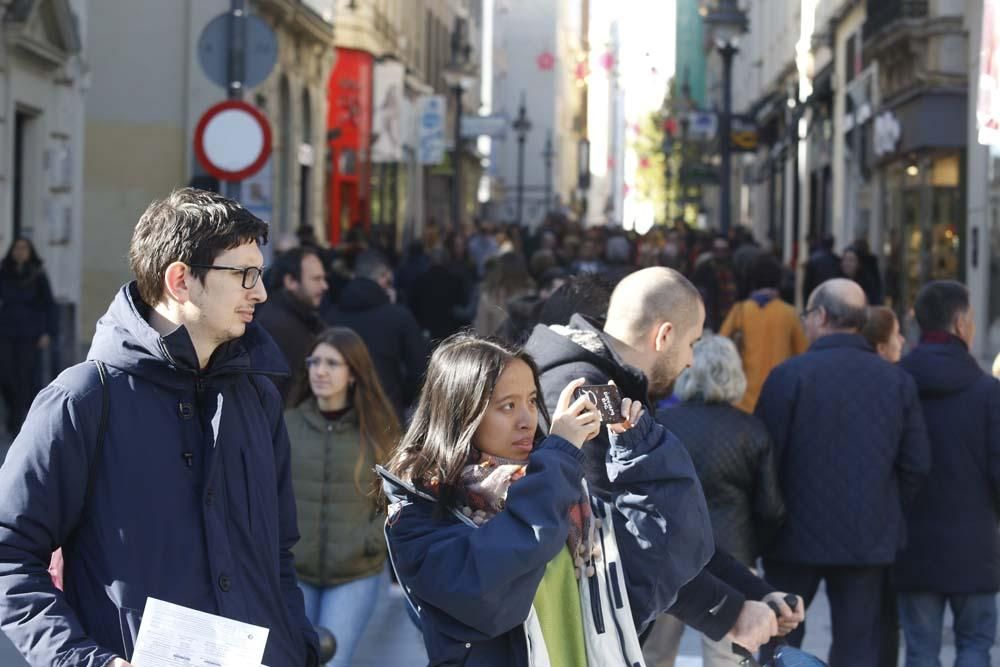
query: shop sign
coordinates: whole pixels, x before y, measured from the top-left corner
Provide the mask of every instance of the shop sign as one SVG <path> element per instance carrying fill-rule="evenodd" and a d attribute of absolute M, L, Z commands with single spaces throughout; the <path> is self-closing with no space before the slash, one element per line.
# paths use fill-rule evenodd
<path fill-rule="evenodd" d="M 444 96 L 438 95 L 424 96 L 419 98 L 417 119 L 419 140 L 417 148 L 417 160 L 419 164 L 440 164 L 444 156 L 444 137 L 446 104 Z"/>
<path fill-rule="evenodd" d="M 700 139 L 706 141 L 714 139 L 717 135 L 718 131 L 718 119 L 716 114 L 712 112 L 705 112 L 698 111 L 692 112 L 688 115 L 688 134 L 690 138 L 696 140 Z"/>
<path fill-rule="evenodd" d="M 739 152 L 755 152 L 758 146 L 759 140 L 757 127 L 755 122 L 750 117 L 734 115 L 731 120 L 730 143 L 732 150 Z"/>
<path fill-rule="evenodd" d="M 875 155 L 879 157 L 895 152 L 897 146 L 901 137 L 901 126 L 895 114 L 889 111 L 886 111 L 876 117 L 874 121 L 873 147 Z"/>

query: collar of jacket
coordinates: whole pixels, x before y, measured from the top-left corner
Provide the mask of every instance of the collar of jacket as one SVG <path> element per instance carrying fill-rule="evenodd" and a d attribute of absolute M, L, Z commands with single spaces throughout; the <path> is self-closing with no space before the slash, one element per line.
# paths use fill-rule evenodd
<path fill-rule="evenodd" d="M 963 350 L 968 351 L 968 346 L 965 341 L 954 334 L 946 331 L 928 331 L 921 334 L 919 342 L 920 345 L 930 344 L 935 345 L 955 345 L 960 346 Z"/>
<path fill-rule="evenodd" d="M 809 351 L 816 351 L 840 348 L 851 348 L 863 351 L 874 353 L 873 349 L 864 337 L 860 334 L 837 333 L 824 336 L 818 339 L 810 346 Z"/>
<path fill-rule="evenodd" d="M 197 354 L 185 326 L 179 326 L 163 337 L 147 321 L 151 308 L 140 298 L 136 281 L 123 286 L 105 314 L 99 321 L 87 360 L 98 359 L 115 368 L 173 389 L 190 389 L 193 379 L 199 377 L 211 385 L 229 384 L 246 374 L 284 376 L 289 374 L 287 363 L 274 341 L 254 322 L 249 323 L 243 336 L 220 345 L 211 356 L 206 368 L 200 370 Z"/>
<path fill-rule="evenodd" d="M 958 340 L 941 343 L 921 343 L 900 361 L 900 366 L 914 377 L 919 391 L 922 397 L 946 395 L 960 392 L 989 375 L 981 368 L 975 358 L 968 351 L 963 341 Z"/>
<path fill-rule="evenodd" d="M 264 307 L 274 307 L 284 311 L 299 320 L 311 330 L 317 332 L 323 327 L 317 309 L 312 308 L 290 293 L 284 287 L 274 292 L 270 299 L 274 302 L 271 304 L 266 303 L 261 305 Z"/>
<path fill-rule="evenodd" d="M 327 431 L 329 426 L 333 424 L 333 430 L 338 432 L 358 427 L 359 422 L 357 413 L 352 406 L 337 422 L 332 422 L 325 417 L 323 415 L 319 409 L 318 403 L 315 397 L 311 397 L 295 408 L 299 410 L 307 424 L 319 431 Z"/>
<path fill-rule="evenodd" d="M 649 405 L 647 378 L 641 370 L 626 363 L 616 351 L 609 335 L 604 332 L 599 320 L 577 313 L 572 316 L 567 327 L 547 327 L 543 325 L 537 325 L 526 347 L 537 363 L 541 373 L 566 364 L 581 362 L 590 363 L 600 368 L 619 385 L 622 394 Z"/>

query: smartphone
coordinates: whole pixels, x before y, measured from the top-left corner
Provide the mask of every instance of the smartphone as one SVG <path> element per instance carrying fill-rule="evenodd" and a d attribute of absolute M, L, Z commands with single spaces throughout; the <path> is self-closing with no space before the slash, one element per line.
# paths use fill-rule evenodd
<path fill-rule="evenodd" d="M 586 385 L 574 390 L 574 401 L 581 396 L 586 396 L 592 403 L 596 405 L 601 416 L 602 421 L 606 424 L 613 424 L 625 422 L 625 417 L 621 415 L 621 406 L 622 400 L 617 386 L 610 384 L 603 385 Z"/>

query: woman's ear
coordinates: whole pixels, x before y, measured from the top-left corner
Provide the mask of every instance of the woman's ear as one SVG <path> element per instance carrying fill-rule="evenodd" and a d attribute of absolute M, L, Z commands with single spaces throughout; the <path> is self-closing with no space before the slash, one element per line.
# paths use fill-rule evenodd
<path fill-rule="evenodd" d="M 166 269 L 164 275 L 164 285 L 165 295 L 180 303 L 185 303 L 190 300 L 190 282 L 193 278 L 187 265 L 182 262 L 173 262 Z"/>

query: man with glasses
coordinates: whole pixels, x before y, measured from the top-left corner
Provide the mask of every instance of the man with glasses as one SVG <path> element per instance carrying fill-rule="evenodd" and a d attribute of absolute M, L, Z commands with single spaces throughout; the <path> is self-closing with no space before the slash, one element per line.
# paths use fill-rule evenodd
<path fill-rule="evenodd" d="M 896 630 L 887 626 L 883 604 L 888 570 L 905 540 L 905 512 L 930 469 L 930 447 L 915 384 L 909 374 L 880 358 L 859 332 L 866 322 L 866 295 L 855 282 L 836 278 L 816 287 L 803 313 L 804 327 L 811 346 L 808 351 L 777 366 L 765 381 L 756 410 L 772 437 L 782 493 L 787 510 L 786 521 L 764 555 L 765 578 L 773 587 L 801 595 L 809 606 L 821 580 L 825 580 L 833 625 L 830 667 L 863 667 L 884 664 L 889 643 L 883 640 Z M 805 629 L 801 627 L 788 636 L 789 643 L 800 647 Z"/>
<path fill-rule="evenodd" d="M 268 226 L 237 203 L 218 195 L 187 188 L 152 203 L 141 217 L 132 236 L 129 257 L 135 280 L 122 288 L 98 324 L 87 361 L 65 371 L 38 396 L 0 474 L 0 626 L 32 666 L 83 665 L 122 667 L 128 666 L 148 597 L 268 628 L 265 665 L 317 665 L 316 635 L 306 618 L 290 552 L 298 537 L 289 463 L 289 446 L 278 393 L 269 378 L 287 375 L 287 367 L 274 342 L 253 322 L 255 310 L 267 298 L 261 275 Z M 47 571 L 50 552 L 61 547 L 65 557 L 63 593 L 56 589 Z"/>

